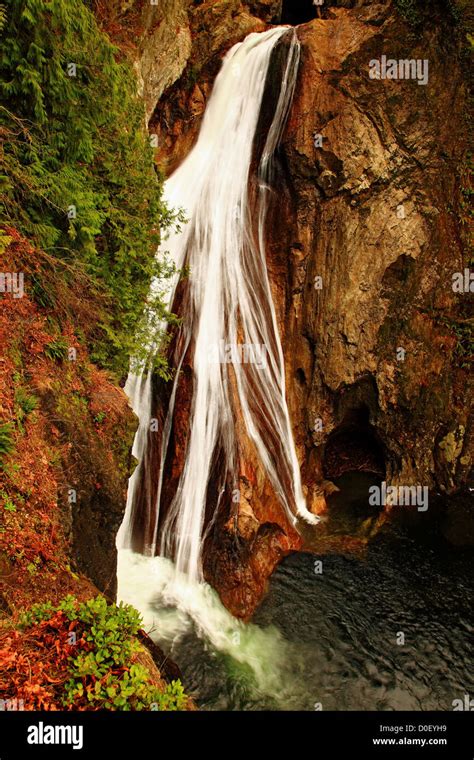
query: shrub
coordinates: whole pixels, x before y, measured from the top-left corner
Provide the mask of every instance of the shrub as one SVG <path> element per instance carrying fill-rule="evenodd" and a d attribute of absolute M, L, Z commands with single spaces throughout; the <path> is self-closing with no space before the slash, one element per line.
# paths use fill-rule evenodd
<path fill-rule="evenodd" d="M 134 637 L 141 627 L 142 623 L 139 613 L 129 605 L 112 605 L 101 596 L 79 603 L 73 596 L 68 596 L 55 606 L 50 602 L 33 606 L 21 616 L 20 623 L 23 628 L 38 626 L 44 629 L 46 637 L 50 637 L 50 629 L 60 629 L 67 634 L 67 641 L 74 640 L 74 644 L 65 646 L 62 653 L 58 647 L 58 657 L 67 657 L 67 678 L 64 683 L 61 699 L 64 707 L 79 709 L 143 710 L 159 710 L 174 711 L 186 708 L 187 698 L 179 681 L 174 681 L 163 690 L 152 683 L 149 673 L 143 664 L 136 661 L 142 647 Z"/>

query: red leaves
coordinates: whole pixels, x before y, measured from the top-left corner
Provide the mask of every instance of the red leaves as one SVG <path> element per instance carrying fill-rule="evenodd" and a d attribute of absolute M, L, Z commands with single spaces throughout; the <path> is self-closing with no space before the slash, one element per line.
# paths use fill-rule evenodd
<path fill-rule="evenodd" d="M 3 648 L 5 649 L 0 649 L 0 664 L 2 668 L 8 668 L 15 664 L 18 656 L 18 652 L 12 651 L 8 648 Z M 7 639 L 8 643 L 11 644 L 11 639 Z"/>
<path fill-rule="evenodd" d="M 86 645 L 81 632 L 76 631 L 77 623 L 69 621 L 63 612 L 58 611 L 48 620 L 39 623 L 32 628 L 21 632 L 14 630 L 5 635 L 0 650 L 0 698 L 23 700 L 25 710 L 64 710 L 60 697 L 63 685 L 69 679 L 69 658 Z M 76 644 L 69 644 L 71 631 L 77 633 Z"/>

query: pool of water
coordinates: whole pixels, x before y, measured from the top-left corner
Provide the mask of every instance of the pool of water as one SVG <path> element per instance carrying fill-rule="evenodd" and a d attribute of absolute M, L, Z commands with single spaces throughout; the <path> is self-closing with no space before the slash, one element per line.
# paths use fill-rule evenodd
<path fill-rule="evenodd" d="M 380 511 L 368 508 L 367 492 L 375 477 L 365 473 L 347 473 L 336 482 L 339 489 L 330 499 L 329 520 L 305 537 L 307 552 L 287 557 L 272 575 L 268 592 L 248 625 L 234 619 L 207 584 L 192 584 L 178 575 L 171 560 L 119 552 L 119 597 L 139 608 L 152 637 L 181 669 L 185 686 L 203 710 L 451 710 L 453 700 L 473 697 L 474 587 L 472 548 L 454 547 L 445 538 L 436 509 L 426 513 L 408 512 L 409 521 L 389 525 L 366 545 Z M 317 555 L 328 539 L 342 538 L 341 552 L 347 537 L 358 537 L 362 551 L 350 558 L 340 553 Z M 468 521 L 465 528 L 454 531 L 458 544 L 468 533 Z M 452 514 L 469 513 L 462 504 L 456 504 Z"/>
<path fill-rule="evenodd" d="M 258 628 L 267 636 L 260 644 L 273 685 L 280 683 L 280 688 L 266 694 L 254 684 L 251 668 L 216 650 L 191 629 L 173 644 L 171 654 L 179 664 L 185 681 L 202 708 L 230 710 L 242 709 L 335 710 L 452 710 L 452 701 L 474 693 L 472 670 L 472 648 L 474 629 L 472 567 L 472 551 L 454 550 L 440 542 L 434 545 L 400 534 L 375 540 L 364 560 L 330 556 L 317 558 L 312 554 L 295 554 L 284 561 L 273 576 L 268 593 L 254 616 L 249 636 Z M 315 562 L 322 559 L 322 573 L 315 571 Z M 275 662 L 271 656 L 272 645 L 275 649 Z"/>

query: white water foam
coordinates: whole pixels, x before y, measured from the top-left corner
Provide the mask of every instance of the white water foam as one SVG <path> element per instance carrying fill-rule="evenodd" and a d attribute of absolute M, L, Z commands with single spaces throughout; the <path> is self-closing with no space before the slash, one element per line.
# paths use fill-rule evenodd
<path fill-rule="evenodd" d="M 225 609 L 214 590 L 206 583 L 193 583 L 185 576 L 177 572 L 172 561 L 162 557 L 146 557 L 125 549 L 118 552 L 118 600 L 132 605 L 142 614 L 146 633 L 168 652 L 188 634 L 195 634 L 214 650 L 229 657 L 250 671 L 253 683 L 251 687 L 253 692 L 272 698 L 277 703 L 288 704 L 295 689 L 289 678 L 288 663 L 295 660 L 294 651 L 275 627 L 263 628 L 237 620 Z"/>

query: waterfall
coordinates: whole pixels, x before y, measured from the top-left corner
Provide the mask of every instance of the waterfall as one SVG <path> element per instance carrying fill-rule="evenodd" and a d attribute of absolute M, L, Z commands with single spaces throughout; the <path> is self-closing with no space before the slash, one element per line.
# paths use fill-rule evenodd
<path fill-rule="evenodd" d="M 183 207 L 188 221 L 181 230 L 174 232 L 162 245 L 177 268 L 189 269 L 188 296 L 180 330 L 179 353 L 175 360 L 176 373 L 161 433 L 160 467 L 152 482 L 147 471 L 147 452 L 152 405 L 152 381 L 149 373 L 130 375 L 125 388 L 140 422 L 132 453 L 140 462 L 130 481 L 125 518 L 118 537 L 118 548 L 131 546 L 135 503 L 139 488 L 148 505 L 148 533 L 151 537 L 146 552 L 174 558 L 176 570 L 191 581 L 201 581 L 201 552 L 208 488 L 217 448 L 224 455 L 217 492 L 221 494 L 230 482 L 237 488 L 236 471 L 237 453 L 236 414 L 242 420 L 267 476 L 289 519 L 295 526 L 300 518 L 315 525 L 320 519 L 306 509 L 286 398 L 284 361 L 265 259 L 265 225 L 272 178 L 273 157 L 283 132 L 293 96 L 300 58 L 300 45 L 294 29 L 279 27 L 248 37 L 229 51 L 215 82 L 196 145 L 165 186 L 165 200 L 171 208 Z M 193 358 L 193 393 L 184 465 L 174 498 L 158 531 L 164 465 L 171 430 L 181 366 L 189 350 Z M 288 38 L 287 55 L 273 117 L 264 145 L 257 171 L 252 171 L 256 135 L 272 52 L 286 34 Z M 166 297 L 171 308 L 179 279 L 175 275 Z"/>

